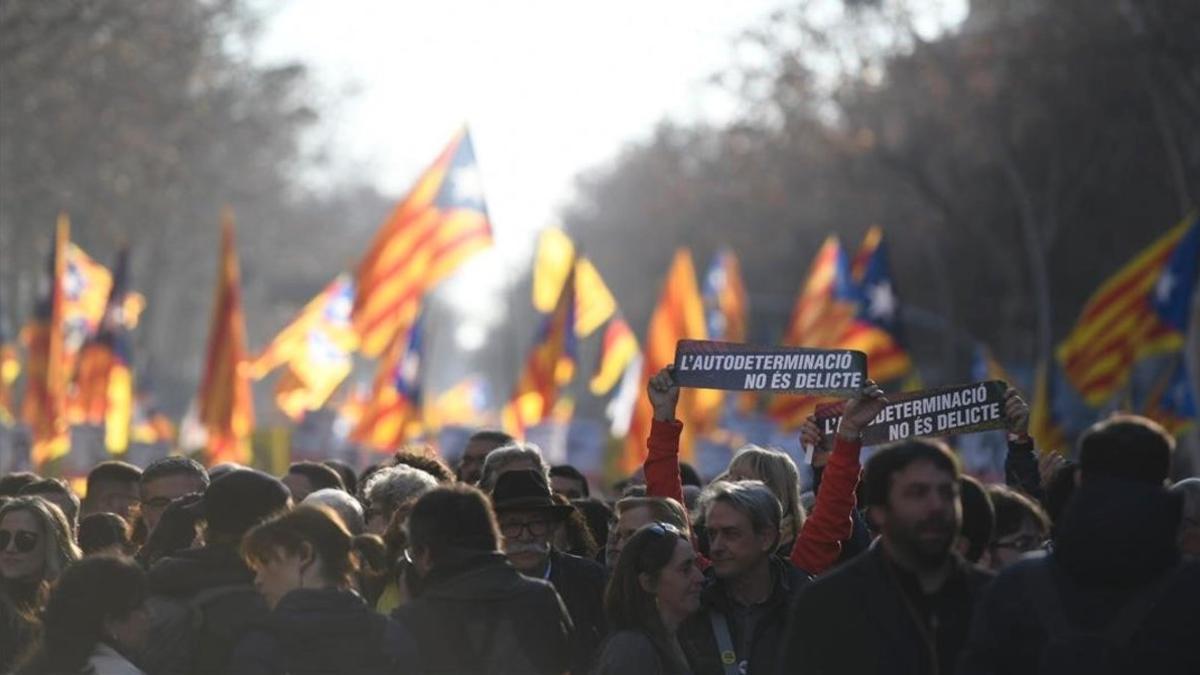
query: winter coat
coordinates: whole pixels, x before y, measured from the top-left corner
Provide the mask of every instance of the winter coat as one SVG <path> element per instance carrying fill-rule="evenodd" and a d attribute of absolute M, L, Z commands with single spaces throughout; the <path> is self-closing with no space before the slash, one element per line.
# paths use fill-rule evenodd
<path fill-rule="evenodd" d="M 741 636 L 735 614 L 737 610 L 722 581 L 709 570 L 701 596 L 701 609 L 683 622 L 678 633 L 679 642 L 692 668 L 697 675 L 723 675 L 722 651 L 712 625 L 711 612 L 720 615 L 728 628 L 738 662 L 747 662 L 747 675 L 768 675 L 775 672 L 786 626 L 791 613 L 791 607 L 802 588 L 809 582 L 809 576 L 785 561 L 772 556 L 771 569 L 773 588 L 771 594 L 762 606 L 751 636 Z M 749 645 L 748 651 L 741 646 L 745 644 Z"/>
<path fill-rule="evenodd" d="M 592 675 L 692 675 L 690 670 L 671 669 L 666 664 L 668 660 L 663 658 L 655 644 L 648 635 L 640 631 L 622 630 L 614 633 L 606 640 L 593 668 Z"/>
<path fill-rule="evenodd" d="M 603 604 L 606 581 L 604 568 L 596 562 L 572 555 L 551 550 L 549 581 L 554 587 L 568 611 L 574 627 L 572 646 L 571 669 L 573 673 L 587 673 L 607 632 Z"/>
<path fill-rule="evenodd" d="M 817 500 L 794 543 L 790 556 L 792 564 L 809 574 L 820 574 L 837 562 L 842 552 L 842 542 L 853 536 L 852 513 L 855 507 L 855 493 L 861 469 L 859 459 L 860 443 L 835 437 L 835 446 L 823 475 L 823 485 L 817 496 Z M 679 469 L 679 439 L 683 429 L 682 422 L 653 420 L 649 437 L 647 441 L 648 453 L 644 466 L 647 494 L 654 497 L 669 497 L 683 503 L 681 479 Z M 707 567 L 706 559 L 701 566 Z"/>
<path fill-rule="evenodd" d="M 396 672 L 414 655 L 411 639 L 391 620 L 373 611 L 355 591 L 342 589 L 299 589 L 286 594 L 261 623 L 253 627 L 233 653 L 230 675 L 372 675 Z"/>
<path fill-rule="evenodd" d="M 264 601 L 253 585 L 254 573 L 247 567 L 233 545 L 213 545 L 187 550 L 158 561 L 148 574 L 152 623 L 150 638 L 138 661 L 153 675 L 228 672 L 231 654 L 252 627 L 262 622 L 268 611 Z"/>
<path fill-rule="evenodd" d="M 414 638 L 418 653 L 409 672 L 418 674 L 527 675 L 559 675 L 570 669 L 571 620 L 559 596 L 548 582 L 525 577 L 516 571 L 502 554 L 493 552 L 476 554 L 456 564 L 435 569 L 419 582 L 419 591 L 413 600 L 397 609 L 392 616 Z"/>
<path fill-rule="evenodd" d="M 960 673 L 998 675 L 1145 673 L 1168 675 L 1200 672 L 1200 562 L 1182 563 L 1174 541 L 1179 521 L 1179 503 L 1161 487 L 1090 477 L 1078 490 L 1061 517 L 1053 553 L 1043 558 L 1023 561 L 1004 571 L 983 595 L 976 614 Z"/>
<path fill-rule="evenodd" d="M 950 675 L 966 638 L 973 607 L 981 589 L 992 577 L 955 556 L 951 573 L 940 592 L 931 598 L 923 598 L 915 578 L 888 561 L 881 545 L 877 542 L 871 549 L 804 587 L 797 598 L 779 659 L 779 673 L 801 673 L 805 675 Z M 918 607 L 926 608 L 928 616 L 920 616 Z M 933 636 L 933 645 L 925 636 Z"/>

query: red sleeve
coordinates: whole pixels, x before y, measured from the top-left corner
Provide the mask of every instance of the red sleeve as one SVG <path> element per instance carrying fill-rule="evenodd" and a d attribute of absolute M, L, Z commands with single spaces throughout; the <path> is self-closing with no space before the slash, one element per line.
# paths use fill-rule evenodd
<path fill-rule="evenodd" d="M 684 505 L 679 459 L 679 446 L 683 425 L 679 420 L 665 421 L 653 419 L 651 423 L 651 430 L 647 443 L 648 453 L 643 466 L 648 496 L 675 499 L 679 504 Z M 709 562 L 697 549 L 697 562 L 702 570 L 709 566 Z M 696 541 L 693 536 L 693 546 Z"/>
<path fill-rule="evenodd" d="M 654 419 L 651 423 L 650 435 L 647 442 L 648 452 L 644 465 L 644 471 L 648 497 L 670 497 L 683 504 L 682 485 L 679 463 L 679 445 L 683 424 L 679 420 L 663 421 Z"/>
<path fill-rule="evenodd" d="M 835 436 L 834 448 L 824 472 L 814 506 L 795 541 L 790 557 L 792 564 L 813 575 L 822 573 L 834 564 L 842 553 L 842 541 L 849 539 L 853 532 L 852 512 L 856 505 L 856 490 L 861 469 L 859 457 L 862 442 L 845 440 L 839 436 Z"/>

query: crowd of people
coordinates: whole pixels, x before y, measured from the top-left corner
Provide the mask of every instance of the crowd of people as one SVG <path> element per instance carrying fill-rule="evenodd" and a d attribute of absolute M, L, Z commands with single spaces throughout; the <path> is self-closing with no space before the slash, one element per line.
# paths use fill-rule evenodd
<path fill-rule="evenodd" d="M 812 420 L 800 432 L 812 452 L 812 489 L 805 489 L 791 455 L 759 446 L 744 447 L 707 486 L 679 456 L 678 388 L 668 367 L 647 383 L 654 414 L 643 471 L 621 483 L 612 500 L 593 496 L 587 477 L 571 466 L 548 466 L 537 447 L 492 430 L 472 435 L 455 471 L 433 454 L 408 448 L 360 472 L 337 461 L 294 463 L 282 478 L 237 465 L 204 466 L 182 455 L 160 459 L 144 468 L 109 460 L 91 470 L 82 501 L 61 481 L 21 472 L 0 477 L 0 673 L 106 675 L 412 673 L 588 675 L 942 674 L 1200 673 L 1200 478 L 1168 485 L 1174 440 L 1152 421 L 1132 415 L 1115 415 L 1084 432 L 1070 458 L 1038 451 L 1028 433 L 1029 408 L 1014 389 L 1005 396 L 1009 440 L 1006 485 L 983 485 L 963 473 L 956 455 L 940 440 L 911 439 L 876 448 L 862 467 L 860 433 L 888 401 L 872 382 L 847 404 L 836 433 L 827 438 Z"/>

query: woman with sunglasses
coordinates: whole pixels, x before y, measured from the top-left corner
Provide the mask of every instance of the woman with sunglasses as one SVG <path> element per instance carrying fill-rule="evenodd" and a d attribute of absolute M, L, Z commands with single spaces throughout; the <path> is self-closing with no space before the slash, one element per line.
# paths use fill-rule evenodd
<path fill-rule="evenodd" d="M 43 621 L 43 634 L 36 652 L 27 665 L 17 671 L 21 675 L 139 675 L 143 673 L 130 658 L 145 645 L 150 628 L 150 612 L 146 606 L 147 590 L 146 574 L 132 559 L 107 555 L 93 557 L 72 565 L 59 578 L 50 594 Z"/>
<path fill-rule="evenodd" d="M 236 649 L 231 660 L 232 675 L 330 673 L 360 674 L 393 672 L 409 653 L 408 644 L 397 625 L 373 611 L 353 588 L 360 555 L 381 556 L 383 544 L 375 535 L 351 536 L 338 516 L 326 506 L 302 505 L 251 529 L 242 540 L 242 555 L 256 575 L 254 583 L 272 611 Z"/>
<path fill-rule="evenodd" d="M 58 507 L 38 496 L 15 497 L 0 506 L 0 672 L 6 672 L 20 654 L 31 642 L 47 598 L 50 585 L 70 563 L 79 559 L 81 555 L 71 536 L 66 518 Z"/>
<path fill-rule="evenodd" d="M 605 606 L 612 633 L 605 644 L 594 672 L 599 675 L 690 675 L 690 670 L 676 636 L 676 632 L 681 623 L 699 608 L 703 576 L 697 564 L 696 555 L 690 541 L 682 531 L 672 525 L 657 522 L 641 527 L 625 544 L 606 592 Z"/>

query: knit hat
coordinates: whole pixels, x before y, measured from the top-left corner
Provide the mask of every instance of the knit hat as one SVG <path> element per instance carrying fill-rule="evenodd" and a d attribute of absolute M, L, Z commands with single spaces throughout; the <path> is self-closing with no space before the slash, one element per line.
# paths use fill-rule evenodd
<path fill-rule="evenodd" d="M 234 536 L 239 536 L 275 513 L 286 508 L 290 499 L 290 491 L 280 480 L 263 472 L 252 469 L 233 469 L 212 482 L 204 495 L 203 510 L 209 531 Z"/>

